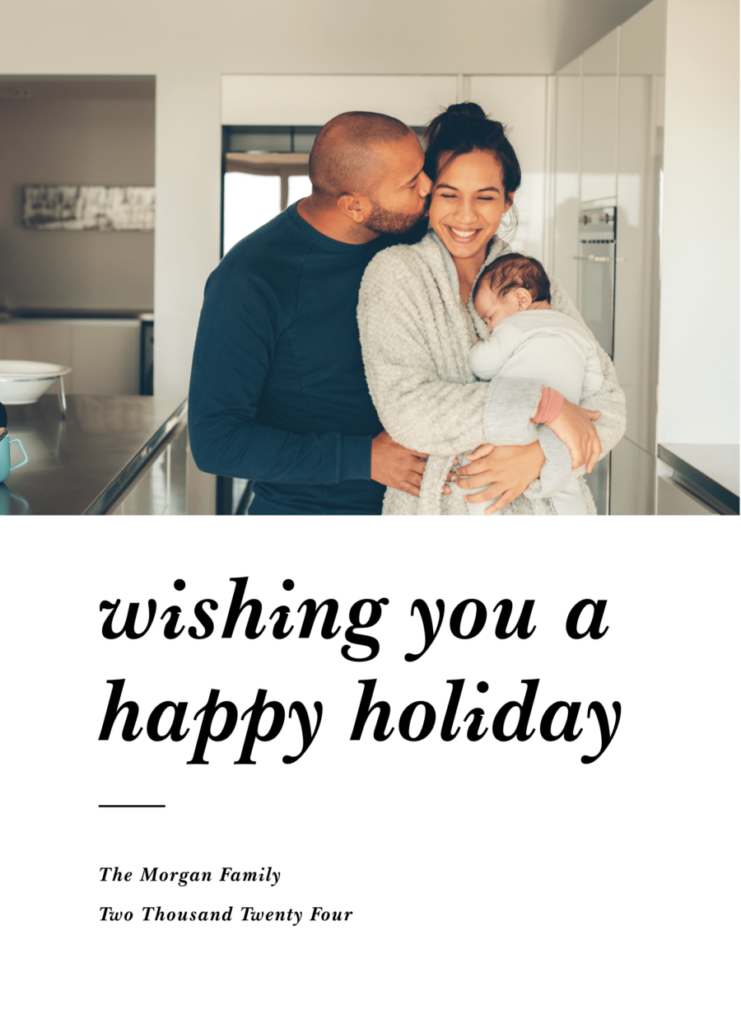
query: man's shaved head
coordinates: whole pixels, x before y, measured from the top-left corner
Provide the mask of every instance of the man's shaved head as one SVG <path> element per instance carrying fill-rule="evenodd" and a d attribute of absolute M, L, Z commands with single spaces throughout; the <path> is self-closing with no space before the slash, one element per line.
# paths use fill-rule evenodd
<path fill-rule="evenodd" d="M 323 126 L 314 143 L 309 159 L 309 175 L 315 196 L 323 202 L 335 202 L 343 195 L 354 193 L 370 196 L 384 171 L 383 161 L 378 151 L 381 147 L 397 142 L 409 135 L 411 130 L 398 119 L 378 113 L 356 111 L 340 114 Z"/>

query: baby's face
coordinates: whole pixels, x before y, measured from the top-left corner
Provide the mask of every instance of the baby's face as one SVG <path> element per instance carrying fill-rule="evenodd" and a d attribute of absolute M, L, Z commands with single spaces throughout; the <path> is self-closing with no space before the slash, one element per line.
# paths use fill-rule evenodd
<path fill-rule="evenodd" d="M 492 291 L 485 283 L 478 293 L 474 302 L 475 309 L 486 323 L 490 331 L 494 326 L 505 318 L 518 312 L 523 308 L 517 293 L 521 289 L 512 289 L 503 296 Z"/>

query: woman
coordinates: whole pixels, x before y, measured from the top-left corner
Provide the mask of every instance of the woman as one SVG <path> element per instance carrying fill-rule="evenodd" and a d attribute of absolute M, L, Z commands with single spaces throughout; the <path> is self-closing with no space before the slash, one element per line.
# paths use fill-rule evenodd
<path fill-rule="evenodd" d="M 573 431 L 584 414 L 566 402 L 562 416 L 548 427 L 534 425 L 543 387 L 542 381 L 496 377 L 490 382 L 478 382 L 468 364 L 469 348 L 488 333 L 469 299 L 482 267 L 511 249 L 495 234 L 520 182 L 520 165 L 500 123 L 487 119 L 478 104 L 455 104 L 432 121 L 427 130 L 425 171 L 434 183 L 429 212 L 430 232 L 414 246 L 394 246 L 377 255 L 367 268 L 360 292 L 358 319 L 369 388 L 383 425 L 395 441 L 409 448 L 430 453 L 418 497 L 389 488 L 384 504 L 384 514 L 469 514 L 462 488 L 445 486 L 451 468 L 467 451 L 472 462 L 491 457 L 488 445 L 511 446 L 506 454 L 513 468 L 498 476 L 498 483 L 469 499 L 475 503 L 503 495 L 486 513 L 503 509 L 506 514 L 555 514 L 549 498 L 564 487 L 572 473 Z M 602 453 L 609 452 L 625 431 L 625 400 L 608 355 L 597 345 L 605 384 L 590 400 Z M 552 308 L 584 323 L 560 284 L 551 279 Z M 597 513 L 583 475 L 581 485 L 589 513 Z M 600 450 L 588 449 L 581 460 L 590 470 Z"/>

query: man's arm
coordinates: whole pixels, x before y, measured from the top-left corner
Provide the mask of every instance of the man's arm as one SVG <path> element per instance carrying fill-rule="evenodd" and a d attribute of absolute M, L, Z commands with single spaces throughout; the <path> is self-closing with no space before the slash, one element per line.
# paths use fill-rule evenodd
<path fill-rule="evenodd" d="M 223 261 L 207 281 L 194 351 L 189 398 L 189 424 L 191 448 L 197 465 L 205 472 L 254 480 L 293 484 L 331 484 L 354 479 L 373 480 L 402 489 L 417 488 L 423 466 L 416 454 L 387 444 L 385 432 L 374 439 L 331 432 L 302 435 L 257 423 L 259 401 L 272 362 L 276 338 L 278 313 L 275 299 L 266 283 L 256 275 Z"/>

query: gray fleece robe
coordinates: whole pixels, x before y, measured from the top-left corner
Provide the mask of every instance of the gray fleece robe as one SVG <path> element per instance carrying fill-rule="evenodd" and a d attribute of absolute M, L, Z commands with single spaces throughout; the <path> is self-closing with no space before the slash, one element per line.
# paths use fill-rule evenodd
<path fill-rule="evenodd" d="M 454 263 L 432 230 L 419 244 L 391 246 L 377 255 L 366 269 L 360 290 L 358 317 L 367 382 L 380 419 L 391 437 L 405 447 L 429 453 L 419 498 L 390 487 L 386 492 L 383 514 L 426 515 L 468 515 L 468 506 L 459 487 L 446 497 L 441 492 L 455 459 L 486 442 L 498 445 L 523 445 L 539 439 L 546 457 L 540 478 L 503 510 L 504 514 L 556 514 L 549 498 L 563 488 L 572 475 L 570 451 L 546 426 L 530 423 L 540 401 L 543 381 L 500 377 L 479 382 L 469 367 L 469 348 L 489 332 L 470 301 L 467 310 L 461 302 Z M 584 405 L 603 414 L 595 425 L 605 454 L 622 438 L 626 426 L 625 397 L 618 384 L 612 361 L 597 343 L 605 384 Z M 588 330 L 560 283 L 551 278 L 551 308 L 573 318 Z M 495 235 L 490 245 L 484 266 L 511 248 Z M 576 471 L 590 513 L 597 513 L 582 470 Z"/>

